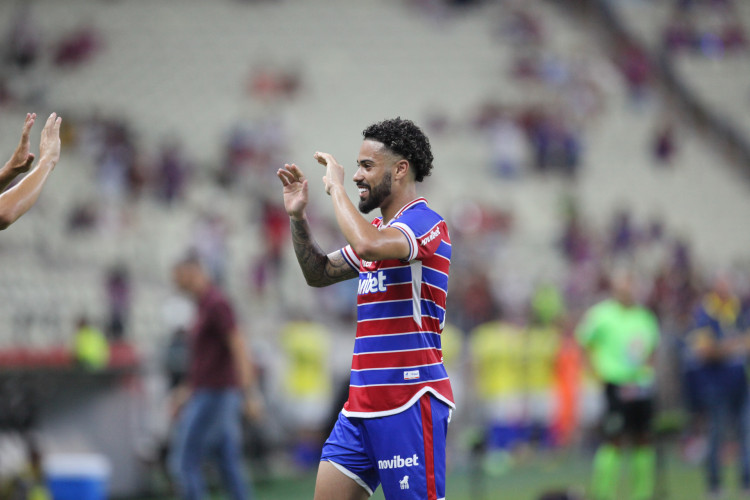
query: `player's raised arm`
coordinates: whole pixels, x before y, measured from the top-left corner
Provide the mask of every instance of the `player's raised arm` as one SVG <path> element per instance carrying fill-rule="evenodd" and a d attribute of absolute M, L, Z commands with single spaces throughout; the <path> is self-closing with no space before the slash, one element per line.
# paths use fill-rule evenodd
<path fill-rule="evenodd" d="M 285 208 L 290 218 L 293 245 L 298 262 L 308 285 L 316 287 L 327 286 L 345 280 L 354 278 L 358 276 L 358 272 L 349 265 L 339 251 L 326 255 L 315 241 L 313 237 L 305 214 L 305 210 L 308 202 L 308 182 L 299 168 L 295 164 L 287 165 L 276 173 L 282 183 Z"/>
<path fill-rule="evenodd" d="M 0 194 L 0 230 L 5 229 L 30 209 L 38 198 L 49 175 L 59 160 L 60 154 L 60 130 L 61 118 L 57 117 L 56 113 L 52 113 L 46 123 L 41 135 L 40 150 L 40 159 L 38 165 L 18 184 L 12 188 Z M 27 162 L 29 155 L 33 159 L 33 155 L 27 154 Z M 26 132 L 26 123 L 23 130 Z M 33 125 L 33 118 L 30 123 Z"/>
<path fill-rule="evenodd" d="M 36 118 L 36 114 L 32 113 L 27 113 L 22 130 L 21 138 L 15 151 L 9 160 L 0 171 L 0 192 L 4 191 L 13 180 L 19 175 L 28 171 L 33 163 L 35 157 L 30 151 L 30 139 L 29 141 L 30 131 Z"/>
<path fill-rule="evenodd" d="M 331 196 L 338 225 L 347 241 L 360 258 L 369 261 L 377 261 L 389 259 L 404 259 L 410 256 L 411 250 L 409 242 L 402 232 L 395 228 L 384 227 L 379 229 L 364 219 L 347 195 L 343 184 L 344 178 L 344 169 L 331 154 L 316 151 L 314 158 L 322 165 L 326 167 L 326 174 L 323 178 L 327 193 Z M 392 160 L 396 160 L 392 166 L 394 173 L 389 179 L 399 182 L 408 176 L 408 160 L 394 158 L 381 151 L 371 157 L 362 158 L 354 180 L 360 185 L 368 185 L 362 171 L 377 168 L 376 163 L 385 163 L 385 156 Z M 408 190 L 404 199 L 404 204 L 416 197 L 416 191 Z M 394 215 L 386 210 L 382 212 L 385 220 Z M 366 144 L 367 152 L 373 149 L 371 144 Z M 365 188 L 368 193 L 372 190 Z M 376 146 L 377 150 L 383 146 Z"/>

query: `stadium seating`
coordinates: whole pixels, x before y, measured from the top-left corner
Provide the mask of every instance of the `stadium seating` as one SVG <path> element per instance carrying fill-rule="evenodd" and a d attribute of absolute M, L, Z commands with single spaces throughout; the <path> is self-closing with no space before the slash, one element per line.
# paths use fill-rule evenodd
<path fill-rule="evenodd" d="M 280 306 L 293 303 L 314 313 L 315 295 L 306 290 L 294 265 L 286 266 L 279 282 L 284 301 L 254 296 L 248 284 L 248 266 L 262 251 L 256 204 L 243 189 L 221 190 L 209 181 L 222 158 L 227 133 L 235 124 L 269 117 L 281 120 L 289 138 L 287 159 L 299 162 L 310 174 L 313 203 L 320 217 L 332 216 L 310 155 L 317 149 L 331 151 L 350 169 L 356 154 L 360 130 L 371 121 L 397 114 L 423 122 L 435 113 L 448 117 L 449 129 L 433 136 L 437 170 L 425 187 L 428 198 L 444 213 L 468 199 L 513 212 L 515 228 L 491 274 L 502 280 L 511 272 L 527 283 L 562 274 L 564 266 L 553 247 L 560 225 L 560 199 L 568 193 L 577 197 L 588 217 L 600 228 L 607 224 L 613 211 L 625 203 L 641 221 L 656 213 L 695 242 L 698 255 L 708 262 L 725 261 L 748 248 L 750 233 L 735 230 L 750 217 L 745 187 L 723 158 L 689 128 L 679 128 L 679 157 L 673 169 L 656 171 L 650 159 L 649 140 L 660 111 L 657 97 L 646 107 L 633 106 L 597 37 L 549 3 L 527 2 L 545 27 L 546 44 L 564 59 L 584 54 L 604 77 L 605 111 L 584 126 L 584 164 L 577 183 L 528 175 L 516 181 L 499 180 L 490 172 L 488 140 L 469 126 L 472 114 L 486 100 L 515 104 L 542 102 L 547 93 L 509 77 L 514 47 L 496 33 L 513 5 L 491 3 L 447 17 L 429 17 L 395 0 L 365 6 L 344 0 L 245 3 L 230 1 L 169 0 L 144 7 L 137 2 L 37 1 L 32 8 L 48 44 L 85 21 L 101 34 L 105 45 L 92 61 L 78 68 L 54 69 L 46 58 L 27 78 L 44 82 L 43 105 L 15 105 L 0 115 L 0 145 L 3 152 L 13 149 L 22 112 L 28 107 L 44 114 L 50 108 L 74 119 L 98 112 L 125 120 L 137 132 L 137 145 L 152 157 L 164 138 L 177 135 L 198 167 L 185 201 L 168 209 L 147 197 L 131 205 L 133 224 L 118 230 L 68 235 L 65 216 L 74 203 L 97 195 L 94 164 L 90 156 L 68 147 L 38 206 L 19 223 L 0 235 L 0 344 L 61 342 L 71 337 L 76 316 L 84 312 L 100 320 L 106 315 L 103 282 L 106 269 L 118 261 L 128 262 L 135 280 L 131 338 L 148 354 L 167 339 L 161 308 L 170 293 L 169 266 L 189 245 L 197 217 L 206 207 L 218 211 L 230 225 L 228 285 L 249 328 L 269 337 L 287 312 Z M 263 101 L 250 97 L 247 88 L 251 71 L 261 65 L 299 70 L 303 87 L 294 98 Z M 658 2 L 633 14 L 648 37 L 659 27 Z M 269 193 L 278 186 L 264 176 L 245 180 L 247 185 Z M 15 332 L 27 311 L 34 316 L 28 341 Z M 11 2 L 0 4 L 0 18 L 11 19 Z M 691 60 L 681 70 L 691 74 Z M 54 319 L 45 324 L 42 311 Z"/>

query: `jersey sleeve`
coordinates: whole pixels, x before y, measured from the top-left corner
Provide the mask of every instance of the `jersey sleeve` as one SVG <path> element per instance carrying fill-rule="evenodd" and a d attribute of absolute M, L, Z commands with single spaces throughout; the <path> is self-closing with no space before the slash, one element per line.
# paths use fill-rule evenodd
<path fill-rule="evenodd" d="M 417 257 L 418 251 L 418 243 L 415 235 L 411 228 L 406 224 L 400 221 L 391 224 L 391 226 L 397 229 L 403 233 L 407 240 L 409 245 L 409 256 L 403 260 L 409 261 L 413 260 Z"/>
<path fill-rule="evenodd" d="M 417 259 L 422 260 L 431 257 L 437 250 L 443 241 L 450 243 L 447 227 L 444 220 L 438 215 L 433 212 L 429 212 L 421 210 L 409 210 L 390 225 L 403 233 L 409 243 L 410 251 L 408 258 L 404 259 L 409 261 Z"/>
<path fill-rule="evenodd" d="M 340 249 L 340 251 L 344 259 L 355 271 L 359 272 L 361 262 L 359 257 L 350 245 L 346 245 L 346 246 Z"/>

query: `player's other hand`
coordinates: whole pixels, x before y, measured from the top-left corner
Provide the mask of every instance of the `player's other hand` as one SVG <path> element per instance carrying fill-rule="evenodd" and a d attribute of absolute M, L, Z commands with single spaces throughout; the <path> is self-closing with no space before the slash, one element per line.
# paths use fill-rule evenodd
<path fill-rule="evenodd" d="M 308 201 L 308 182 L 299 168 L 294 164 L 285 164 L 285 168 L 277 170 L 277 175 L 281 181 L 283 186 L 283 191 L 284 205 L 287 213 L 291 218 L 299 220 L 304 219 L 304 214 Z"/>
<path fill-rule="evenodd" d="M 40 153 L 41 161 L 49 162 L 54 166 L 59 161 L 61 144 L 60 135 L 60 127 L 62 118 L 57 116 L 56 113 L 52 113 L 47 120 L 41 135 L 40 148 Z"/>
<path fill-rule="evenodd" d="M 22 130 L 21 138 L 19 143 L 8 164 L 15 174 L 19 174 L 27 172 L 30 168 L 35 158 L 34 154 L 30 153 L 30 142 L 29 138 L 31 129 L 35 121 L 36 117 L 36 113 L 27 113 Z"/>
<path fill-rule="evenodd" d="M 341 166 L 331 154 L 320 152 L 315 152 L 314 157 L 321 165 L 326 166 L 326 174 L 323 178 L 323 182 L 325 183 L 326 193 L 330 195 L 334 186 L 343 186 L 345 174 L 343 166 Z"/>

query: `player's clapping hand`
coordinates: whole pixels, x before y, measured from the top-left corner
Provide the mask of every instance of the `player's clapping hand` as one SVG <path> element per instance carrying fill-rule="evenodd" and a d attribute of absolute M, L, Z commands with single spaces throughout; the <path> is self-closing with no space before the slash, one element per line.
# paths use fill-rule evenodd
<path fill-rule="evenodd" d="M 343 166 L 341 166 L 331 154 L 320 152 L 315 152 L 314 157 L 321 165 L 326 166 L 326 174 L 323 178 L 324 184 L 325 182 L 326 193 L 330 195 L 331 191 L 334 186 L 343 186 L 345 174 Z"/>
<path fill-rule="evenodd" d="M 284 205 L 288 215 L 295 219 L 300 219 L 304 218 L 304 213 L 308 200 L 308 182 L 299 168 L 294 164 L 285 164 L 285 168 L 277 170 L 277 175 L 282 182 L 283 188 Z"/>
<path fill-rule="evenodd" d="M 35 113 L 27 113 L 22 130 L 22 135 L 19 143 L 8 164 L 15 174 L 19 174 L 27 172 L 30 168 L 35 158 L 34 154 L 30 153 L 30 142 L 29 138 L 31 129 L 35 121 L 36 115 Z"/>
<path fill-rule="evenodd" d="M 53 166 L 59 161 L 61 144 L 60 135 L 60 127 L 62 118 L 57 116 L 56 113 L 52 113 L 49 117 L 42 131 L 40 145 L 40 153 L 41 161 L 46 161 L 51 162 Z"/>

